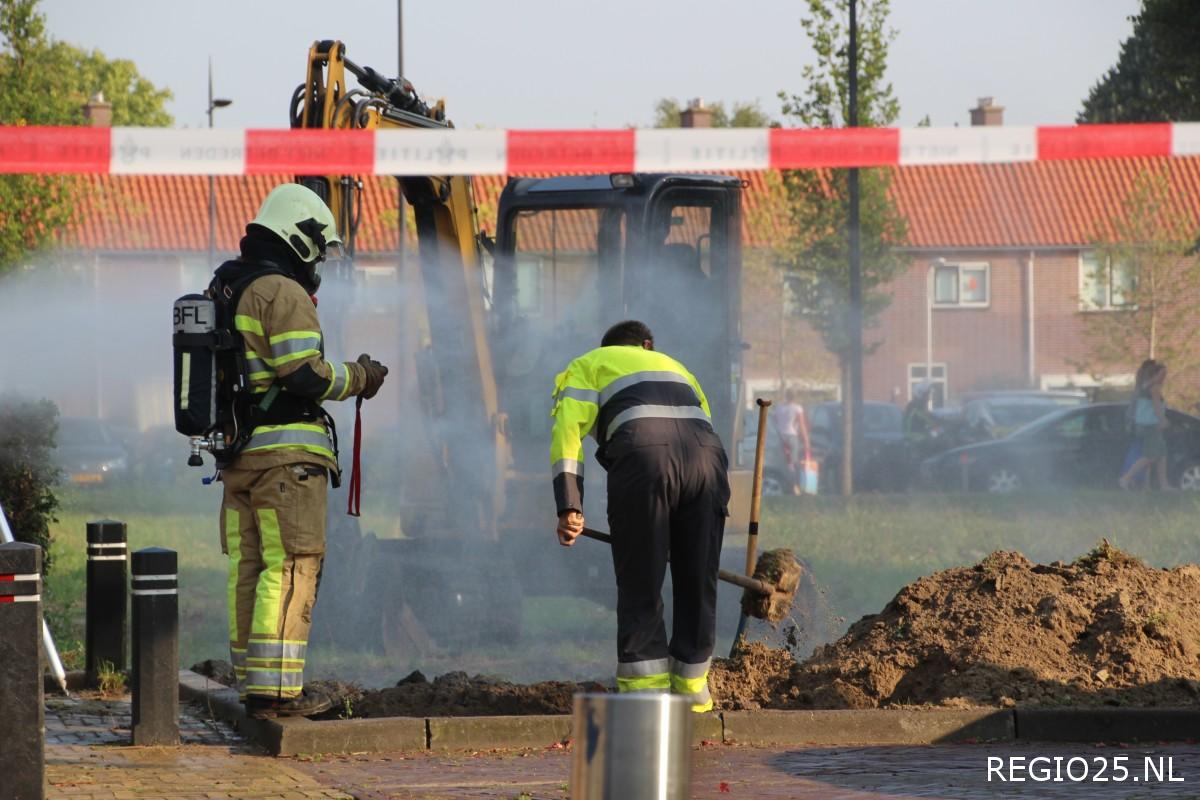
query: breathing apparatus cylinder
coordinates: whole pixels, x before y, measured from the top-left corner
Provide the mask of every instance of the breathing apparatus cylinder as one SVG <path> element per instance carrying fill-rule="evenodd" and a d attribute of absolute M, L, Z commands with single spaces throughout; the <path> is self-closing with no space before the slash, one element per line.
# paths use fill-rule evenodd
<path fill-rule="evenodd" d="M 205 436 L 218 424 L 218 386 L 216 306 L 212 300 L 200 294 L 187 294 L 174 302 L 173 358 L 174 362 L 174 413 L 177 432 L 189 436 Z"/>

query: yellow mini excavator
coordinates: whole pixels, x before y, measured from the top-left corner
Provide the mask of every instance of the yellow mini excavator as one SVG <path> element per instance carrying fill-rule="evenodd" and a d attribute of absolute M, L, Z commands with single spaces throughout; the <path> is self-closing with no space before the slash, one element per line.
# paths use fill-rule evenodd
<path fill-rule="evenodd" d="M 723 175 L 619 174 L 510 178 L 500 195 L 495 240 L 481 234 L 470 177 L 433 175 L 396 178 L 415 220 L 424 339 L 414 357 L 425 431 L 436 440 L 426 453 L 407 445 L 396 457 L 420 462 L 400 469 L 399 475 L 436 475 L 436 491 L 400 511 L 405 538 L 377 540 L 352 532 L 339 544 L 331 540 L 328 583 L 382 588 L 370 604 L 335 586 L 323 587 L 324 603 L 350 602 L 346 614 L 326 610 L 330 637 L 354 635 L 345 622 L 377 609 L 365 623 L 391 655 L 422 648 L 468 646 L 493 638 L 511 641 L 519 631 L 521 594 L 583 594 L 608 603 L 616 599 L 611 572 L 603 562 L 553 547 L 548 438 L 553 377 L 572 358 L 596 346 L 605 328 L 624 318 L 642 318 L 655 332 L 657 348 L 677 358 L 696 374 L 709 396 L 714 424 L 731 453 L 735 452 L 741 376 L 740 286 L 741 180 Z M 404 79 L 391 79 L 349 60 L 342 42 L 320 41 L 309 50 L 307 77 L 291 100 L 292 127 L 324 129 L 443 129 L 451 127 L 441 103 L 427 105 Z M 359 175 L 297 176 L 327 201 L 353 255 L 363 188 Z M 589 453 L 587 514 L 604 518 L 604 474 Z M 330 533 L 347 530 L 344 516 Z"/>

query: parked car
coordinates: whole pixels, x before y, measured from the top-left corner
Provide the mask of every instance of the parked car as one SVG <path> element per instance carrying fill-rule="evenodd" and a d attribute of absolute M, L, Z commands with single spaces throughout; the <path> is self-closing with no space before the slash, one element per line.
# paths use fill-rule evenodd
<path fill-rule="evenodd" d="M 1127 424 L 1127 404 L 1109 403 L 1062 409 L 1030 423 L 1001 439 L 955 448 L 927 459 L 921 465 L 920 473 L 923 485 L 942 490 L 977 490 L 1001 494 L 1037 486 L 1108 488 L 1115 489 L 1122 465 L 1132 441 L 1132 432 Z M 1168 410 L 1169 427 L 1166 431 L 1168 458 L 1168 480 L 1183 490 L 1200 491 L 1200 419 L 1174 410 Z"/>
<path fill-rule="evenodd" d="M 1040 418 L 1063 408 L 1079 407 L 1088 404 L 1087 395 L 1081 391 L 994 391 L 994 392 L 965 392 L 961 398 L 963 422 L 975 440 L 1002 438 L 1017 429 Z"/>
<path fill-rule="evenodd" d="M 867 491 L 900 491 L 907 488 L 907 461 L 902 409 L 892 404 L 868 402 L 863 407 L 863 450 L 858 488 Z M 821 464 L 820 483 L 822 492 L 837 492 L 840 486 L 840 469 L 842 449 L 842 404 L 837 402 L 815 405 L 809 413 L 810 436 L 814 458 Z"/>
<path fill-rule="evenodd" d="M 124 478 L 129 473 L 129 454 L 107 422 L 96 418 L 84 418 L 64 417 L 58 420 L 57 445 L 53 456 L 55 463 L 72 483 L 85 485 L 110 483 Z"/>

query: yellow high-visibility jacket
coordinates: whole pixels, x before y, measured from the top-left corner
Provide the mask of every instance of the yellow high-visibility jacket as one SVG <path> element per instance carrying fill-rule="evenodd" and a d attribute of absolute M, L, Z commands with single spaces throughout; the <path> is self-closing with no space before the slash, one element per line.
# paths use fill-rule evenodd
<path fill-rule="evenodd" d="M 550 457 L 552 478 L 558 514 L 569 510 L 582 511 L 584 459 L 583 437 L 591 434 L 599 444 L 597 456 L 602 466 L 608 467 L 604 449 L 619 432 L 652 432 L 657 427 L 674 427 L 682 420 L 712 430 L 709 405 L 699 382 L 685 367 L 669 356 L 637 346 L 610 346 L 595 349 L 573 360 L 555 379 L 553 416 L 554 420 Z"/>

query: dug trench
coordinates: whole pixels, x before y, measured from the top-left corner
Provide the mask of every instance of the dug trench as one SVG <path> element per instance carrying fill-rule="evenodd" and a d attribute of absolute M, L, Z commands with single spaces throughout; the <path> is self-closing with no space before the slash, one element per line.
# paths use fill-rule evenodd
<path fill-rule="evenodd" d="M 715 659 L 709 683 L 719 710 L 1024 707 L 1196 707 L 1200 702 L 1200 565 L 1158 570 L 1104 543 L 1073 563 L 1034 564 L 1017 552 L 994 552 L 976 565 L 945 570 L 906 585 L 880 612 L 860 619 L 836 642 L 819 648 L 801 661 L 793 650 L 751 643 L 730 659 Z M 610 690 L 601 684 L 551 681 L 525 685 L 454 671 L 431 680 L 416 672 L 389 688 L 371 689 L 329 681 L 316 683 L 336 699 L 326 718 L 570 714 L 573 693 Z M 208 662 L 195 668 L 210 675 L 220 667 Z"/>

